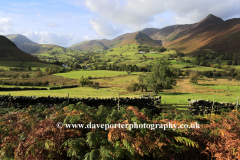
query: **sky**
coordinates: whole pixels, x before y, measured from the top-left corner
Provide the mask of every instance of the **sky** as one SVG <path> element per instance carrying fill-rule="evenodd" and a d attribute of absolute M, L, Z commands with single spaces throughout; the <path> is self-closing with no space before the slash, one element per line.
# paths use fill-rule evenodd
<path fill-rule="evenodd" d="M 112 39 L 125 33 L 129 33 L 143 30 L 145 28 L 162 28 L 170 25 L 181 24 L 189 24 L 199 22 L 210 14 L 212 14 L 225 20 L 233 18 L 240 18 L 240 0 L 163 0 L 1 0 L 0 11 L 0 35 L 17 34 L 21 34 L 27 37 L 34 42 L 42 44 L 56 44 L 64 47 L 68 47 L 72 45 L 83 41 L 97 39 Z"/>

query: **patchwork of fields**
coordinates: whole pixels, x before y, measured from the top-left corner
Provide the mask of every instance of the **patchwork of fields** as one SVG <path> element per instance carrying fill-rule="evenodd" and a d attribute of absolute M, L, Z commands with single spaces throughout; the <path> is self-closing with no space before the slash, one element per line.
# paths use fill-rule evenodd
<path fill-rule="evenodd" d="M 121 97 L 139 97 L 142 93 L 140 90 L 132 93 L 128 92 L 126 88 L 130 83 L 134 82 L 138 82 L 138 76 L 141 72 L 135 73 L 133 71 L 132 75 L 127 75 L 127 72 L 113 71 L 105 71 L 98 70 L 96 71 L 74 71 L 67 73 L 63 73 L 55 74 L 52 78 L 48 76 L 48 79 L 56 79 L 55 83 L 65 81 L 69 81 L 71 80 L 73 84 L 77 84 L 77 79 L 82 76 L 90 76 L 93 78 L 92 81 L 100 83 L 100 89 L 95 89 L 91 87 L 80 87 L 68 89 L 51 90 L 35 91 L 18 91 L 6 92 L 0 91 L 0 95 L 8 95 L 9 93 L 14 96 L 33 96 L 31 95 L 40 96 L 53 96 L 66 97 L 68 92 L 70 95 L 70 97 L 95 97 L 104 98 L 117 97 L 119 92 Z M 226 79 L 219 79 L 217 80 L 205 78 L 205 79 L 199 81 L 199 85 L 192 85 L 189 81 L 189 79 L 177 79 L 177 86 L 172 89 L 161 92 L 157 95 L 162 96 L 162 101 L 168 103 L 173 103 L 186 104 L 188 99 L 206 99 L 213 100 L 215 94 L 215 100 L 219 102 L 223 101 L 226 102 L 236 102 L 237 98 L 240 94 L 240 89 L 239 82 L 235 81 L 229 81 Z M 63 79 L 56 80 L 59 76 L 59 78 L 63 77 Z M 148 94 L 150 92 L 145 92 L 143 94 Z"/>

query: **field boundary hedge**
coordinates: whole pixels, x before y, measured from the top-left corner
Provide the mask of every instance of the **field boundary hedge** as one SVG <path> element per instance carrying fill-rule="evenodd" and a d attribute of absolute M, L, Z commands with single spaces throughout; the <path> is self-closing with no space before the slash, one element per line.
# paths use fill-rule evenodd
<path fill-rule="evenodd" d="M 29 96 L 31 97 L 23 96 L 22 96 L 0 95 L 0 107 L 4 107 L 4 108 L 8 107 L 23 108 L 27 107 L 31 105 L 43 105 L 47 107 L 50 107 L 55 105 L 56 104 L 61 104 L 65 103 L 70 104 L 76 104 L 80 102 L 92 107 L 97 107 L 101 105 L 109 107 L 114 107 L 118 105 L 118 98 L 104 98 L 106 99 L 100 98 L 94 98 L 90 97 L 86 98 L 79 98 L 59 97 L 49 97 L 51 96 L 45 97 L 41 97 Z M 159 111 L 155 106 L 160 104 L 161 96 L 157 97 L 147 98 L 124 98 L 120 97 L 119 100 L 119 105 L 122 106 L 135 106 L 139 108 L 140 109 L 144 108 L 151 109 L 156 112 L 160 112 Z"/>
<path fill-rule="evenodd" d="M 227 103 L 217 102 L 205 100 L 191 100 L 186 104 L 161 104 L 161 96 L 155 97 L 125 98 L 121 97 L 119 98 L 94 98 L 90 97 L 86 98 L 80 98 L 58 97 L 43 97 L 29 96 L 31 97 L 23 96 L 0 95 L 0 108 L 6 108 L 10 107 L 19 108 L 25 108 L 34 105 L 40 106 L 44 105 L 44 106 L 49 108 L 55 105 L 60 104 L 76 104 L 80 102 L 89 106 L 93 107 L 97 107 L 101 105 L 108 107 L 115 107 L 119 105 L 122 106 L 135 106 L 141 109 L 145 108 L 150 110 L 155 113 L 161 113 L 170 111 L 171 112 L 175 111 L 178 112 L 188 112 L 193 115 L 218 114 L 222 111 L 222 109 L 226 110 L 231 110 L 240 108 L 238 103 Z M 179 108 L 187 108 L 187 110 L 176 110 Z M 58 88 L 53 88 L 56 89 Z"/>
<path fill-rule="evenodd" d="M 7 87 L 0 87 L 0 91 L 17 91 L 32 90 L 55 90 L 59 89 L 72 88 L 80 87 L 77 85 L 72 85 L 70 86 L 53 87 L 47 87 L 43 88 L 33 87 L 22 87 L 24 88 L 19 87 L 15 87 L 11 88 Z"/>

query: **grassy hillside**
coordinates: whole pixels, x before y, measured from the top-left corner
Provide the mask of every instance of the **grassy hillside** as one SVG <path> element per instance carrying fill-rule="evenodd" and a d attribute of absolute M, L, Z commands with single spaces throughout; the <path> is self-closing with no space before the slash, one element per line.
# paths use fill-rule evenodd
<path fill-rule="evenodd" d="M 108 49 L 108 48 L 96 40 L 92 40 L 90 41 L 86 41 L 76 44 L 75 44 L 68 48 L 75 50 L 80 50 L 91 51 L 100 50 L 104 50 Z"/>
<path fill-rule="evenodd" d="M 149 36 L 142 32 L 136 32 L 132 33 L 127 33 L 117 37 L 111 40 L 104 39 L 102 40 L 96 40 L 86 41 L 70 46 L 69 48 L 77 50 L 89 51 L 104 50 L 122 46 L 129 44 L 145 44 L 155 46 L 161 46 L 161 41 L 151 39 Z"/>
<path fill-rule="evenodd" d="M 99 56 L 101 61 L 97 64 L 101 65 L 107 61 L 111 64 L 115 64 L 122 65 L 124 64 L 129 65 L 135 65 L 139 66 L 150 65 L 154 63 L 156 59 L 167 59 L 168 55 L 170 54 L 174 54 L 177 52 L 174 50 L 168 50 L 164 52 L 161 52 L 155 51 L 155 53 L 152 53 L 138 54 L 138 44 L 130 44 L 132 45 L 127 45 L 107 50 L 104 54 L 100 53 L 95 56 Z M 210 70 L 223 70 L 221 69 L 220 69 L 209 67 L 195 65 L 191 63 L 177 61 L 174 59 L 169 61 L 171 62 L 173 67 L 177 68 L 186 69 L 185 67 L 188 66 L 192 66 L 188 69 L 198 70 L 201 71 L 205 70 L 209 71 Z M 189 57 L 183 57 L 183 59 L 189 59 L 193 60 L 193 58 Z"/>
<path fill-rule="evenodd" d="M 18 34 L 14 34 L 10 35 L 6 35 L 6 37 L 14 43 L 18 48 L 26 53 L 31 54 L 40 54 L 45 52 L 50 51 L 54 48 L 64 48 L 62 47 L 57 45 L 47 44 L 38 44 L 32 41 L 26 37 L 22 35 Z"/>
<path fill-rule="evenodd" d="M 22 50 L 27 53 L 32 54 L 39 54 L 53 50 L 55 48 L 63 48 L 63 47 L 55 45 L 47 44 L 37 44 L 25 43 L 20 46 L 18 47 Z"/>

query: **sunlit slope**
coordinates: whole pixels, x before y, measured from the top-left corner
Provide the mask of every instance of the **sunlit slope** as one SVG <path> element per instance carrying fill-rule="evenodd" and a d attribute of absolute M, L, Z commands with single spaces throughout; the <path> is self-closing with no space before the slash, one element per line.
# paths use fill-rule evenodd
<path fill-rule="evenodd" d="M 145 29 L 142 31 L 153 39 L 158 40 L 162 40 L 165 47 L 175 49 L 181 50 L 185 53 L 204 53 L 206 49 L 210 49 L 216 52 L 240 52 L 239 40 L 240 42 L 240 19 L 238 18 L 228 20 L 224 21 L 220 18 L 210 14 L 206 18 L 199 22 L 194 24 L 181 25 L 177 25 L 169 26 L 161 29 L 157 29 L 151 28 Z"/>
<path fill-rule="evenodd" d="M 111 40 L 104 39 L 100 40 L 96 40 L 86 41 L 70 46 L 69 48 L 79 50 L 88 51 L 101 50 L 105 50 L 117 47 L 123 46 L 129 44 L 144 44 L 154 46 L 161 46 L 161 41 L 152 39 L 147 35 L 144 33 L 140 31 L 132 33 L 127 33 L 117 37 Z"/>

